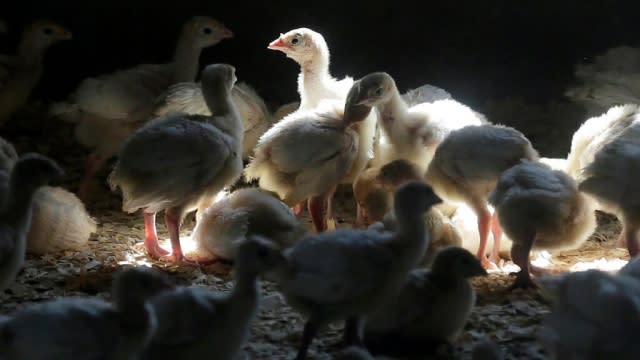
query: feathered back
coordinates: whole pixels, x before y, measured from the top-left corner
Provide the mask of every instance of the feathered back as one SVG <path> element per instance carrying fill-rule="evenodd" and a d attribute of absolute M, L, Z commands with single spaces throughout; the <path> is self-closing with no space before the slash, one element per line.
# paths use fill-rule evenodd
<path fill-rule="evenodd" d="M 624 209 L 636 209 L 640 204 L 640 194 L 638 190 L 640 175 L 640 122 L 627 128 L 612 141 L 605 145 L 595 154 L 594 159 L 583 171 L 584 180 L 579 185 L 580 190 L 595 196 L 606 203 Z"/>
<path fill-rule="evenodd" d="M 599 151 L 605 144 L 609 142 L 633 122 L 638 118 L 639 105 L 625 105 L 611 107 L 606 113 L 586 120 L 574 134 L 572 138 L 570 151 L 567 158 L 566 170 L 574 179 L 578 180 L 582 179 L 582 170 L 593 161 L 595 153 Z"/>
<path fill-rule="evenodd" d="M 453 99 L 450 93 L 443 89 L 429 84 L 425 84 L 421 86 L 410 90 L 402 95 L 402 99 L 404 100 L 408 107 L 422 103 L 430 103 L 438 100 Z"/>

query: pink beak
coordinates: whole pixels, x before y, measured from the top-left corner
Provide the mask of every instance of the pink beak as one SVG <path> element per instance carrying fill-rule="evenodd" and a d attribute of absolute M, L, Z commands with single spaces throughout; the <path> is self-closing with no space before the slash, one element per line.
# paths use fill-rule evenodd
<path fill-rule="evenodd" d="M 229 38 L 233 38 L 234 36 L 233 32 L 230 30 L 226 28 L 225 28 L 222 33 L 222 38 L 226 38 L 225 39 Z"/>
<path fill-rule="evenodd" d="M 273 41 L 268 45 L 268 49 L 274 50 L 278 50 L 282 51 L 289 48 L 289 46 L 281 39 L 283 38 L 279 38 Z"/>

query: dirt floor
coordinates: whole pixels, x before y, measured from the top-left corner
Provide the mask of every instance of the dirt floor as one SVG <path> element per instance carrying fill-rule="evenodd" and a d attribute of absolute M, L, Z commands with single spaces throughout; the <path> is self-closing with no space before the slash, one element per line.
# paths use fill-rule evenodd
<path fill-rule="evenodd" d="M 123 266 L 148 264 L 170 273 L 177 283 L 201 285 L 220 290 L 227 290 L 233 286 L 229 264 L 217 264 L 207 267 L 180 267 L 152 261 L 133 246 L 142 240 L 143 226 L 140 214 L 125 214 L 120 211 L 120 197 L 108 190 L 104 180 L 109 169 L 104 169 L 88 209 L 99 223 L 97 232 L 90 239 L 90 251 L 29 256 L 26 265 L 14 285 L 0 294 L 0 313 L 6 313 L 25 304 L 63 296 L 95 296 L 108 298 L 112 272 Z M 535 337 L 541 320 L 549 310 L 548 304 L 537 290 L 508 292 L 507 288 L 512 282 L 510 263 L 506 263 L 503 270 L 473 282 L 477 290 L 477 304 L 463 333 L 453 346 L 440 348 L 433 359 L 466 359 L 475 343 L 486 337 L 499 344 L 509 359 L 548 359 Z M 81 173 L 85 151 L 74 142 L 71 124 L 60 123 L 27 114 L 2 131 L 2 136 L 14 143 L 20 153 L 27 151 L 38 151 L 59 161 L 68 172 L 63 186 L 72 191 L 76 191 Z M 245 348 L 245 359 L 293 359 L 301 337 L 303 319 L 285 304 L 273 284 L 263 283 L 264 294 L 261 312 L 252 327 L 250 340 Z M 597 232 L 582 249 L 553 255 L 549 260 L 553 270 L 580 270 L 592 267 L 614 270 L 623 265 L 627 258 L 626 250 L 610 248 L 619 230 L 618 222 L 603 215 Z M 341 348 L 341 324 L 334 324 L 313 343 L 309 359 L 330 359 L 332 354 Z M 339 194 L 336 211 L 341 220 L 339 227 L 346 227 L 353 222 L 355 212 L 352 199 L 344 194 Z M 195 222 L 190 217 L 185 223 L 183 236 L 188 236 Z M 159 223 L 160 238 L 168 237 L 163 225 Z"/>

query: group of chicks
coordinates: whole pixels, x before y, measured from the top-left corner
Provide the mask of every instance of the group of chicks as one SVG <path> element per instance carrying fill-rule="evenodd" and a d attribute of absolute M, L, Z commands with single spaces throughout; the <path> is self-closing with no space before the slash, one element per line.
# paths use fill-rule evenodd
<path fill-rule="evenodd" d="M 511 259 L 521 268 L 512 287 L 535 286 L 529 272 L 542 273 L 528 263 L 531 249 L 561 250 L 580 247 L 596 228 L 595 209 L 616 214 L 625 226 L 620 238 L 633 258 L 638 252 L 640 147 L 640 108 L 636 105 L 617 106 L 585 122 L 574 135 L 567 160 L 542 158 L 525 135 L 513 128 L 490 123 L 485 116 L 452 99 L 450 94 L 429 84 L 401 95 L 392 76 L 384 72 L 371 73 L 357 80 L 332 78 L 329 71 L 329 49 L 322 35 L 308 28 L 293 29 L 267 45 L 299 63 L 301 69 L 298 81 L 300 104 L 289 104 L 272 114 L 249 86 L 238 84 L 233 65 L 212 63 L 202 70 L 199 83 L 195 83 L 199 51 L 233 35 L 219 21 L 197 16 L 184 25 L 173 63 L 138 67 L 83 81 L 67 102 L 55 104 L 50 112 L 76 124 L 76 137 L 92 150 L 79 195 L 88 200 L 89 181 L 110 157 L 118 156 L 107 182 L 122 194 L 122 209 L 127 212 L 142 210 L 145 228 L 144 247 L 152 258 L 199 265 L 221 259 L 233 260 L 237 284 L 226 296 L 196 287 L 172 287 L 158 274 L 142 268 L 125 270 L 114 280 L 112 304 L 86 299 L 63 299 L 20 309 L 0 323 L 0 359 L 86 358 L 90 352 L 111 358 L 191 358 L 206 356 L 232 360 L 245 340 L 259 300 L 258 276 L 276 282 L 289 304 L 307 318 L 297 359 L 304 359 L 316 333 L 332 321 L 345 320 L 344 343 L 383 353 L 424 352 L 427 344 L 452 340 L 464 327 L 475 301 L 475 292 L 468 279 L 483 275 L 499 261 L 503 230 L 511 242 Z M 3 248 L 0 266 L 3 288 L 14 280 L 23 263 L 34 191 L 63 173 L 53 160 L 34 154 L 24 154 L 3 172 L 0 224 Z M 560 359 L 578 358 L 580 344 L 564 339 L 580 321 L 589 321 L 571 298 L 588 288 L 603 306 L 615 303 L 637 314 L 637 286 L 632 275 L 588 272 L 594 279 L 571 273 L 542 283 L 555 301 L 545 340 Z M 355 228 L 336 229 L 332 200 L 339 186 L 352 187 L 357 209 Z M 478 242 L 475 256 L 467 250 L 451 217 L 465 207 L 476 215 Z M 204 258 L 186 257 L 181 246 L 180 228 L 185 215 L 197 209 L 197 223 L 191 237 L 212 255 Z M 159 246 L 155 214 L 163 211 L 170 238 L 171 252 Z M 216 202 L 216 195 L 235 184 L 243 174 L 247 180 L 257 180 L 259 187 L 238 190 Z M 630 319 L 629 324 L 595 323 L 591 334 L 610 330 L 626 331 L 639 325 Z M 296 218 L 306 205 L 317 234 L 308 234 Z M 627 343 L 614 347 L 590 348 L 591 354 L 627 354 Z M 34 38 L 49 34 L 54 28 L 47 24 Z"/>

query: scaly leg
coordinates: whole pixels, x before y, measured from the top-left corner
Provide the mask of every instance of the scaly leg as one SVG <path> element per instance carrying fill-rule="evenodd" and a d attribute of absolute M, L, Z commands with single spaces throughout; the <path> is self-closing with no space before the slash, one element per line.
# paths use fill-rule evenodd
<path fill-rule="evenodd" d="M 180 244 L 180 226 L 182 221 L 183 209 L 178 207 L 166 209 L 165 212 L 165 221 L 170 237 L 172 249 L 172 253 L 170 257 L 165 257 L 165 259 L 178 263 L 198 266 L 199 265 L 204 265 L 214 263 L 218 260 L 214 257 L 210 258 L 204 258 L 192 259 L 185 257 Z"/>
<path fill-rule="evenodd" d="M 626 242 L 630 258 L 634 258 L 637 254 L 638 255 L 639 250 L 638 237 L 637 235 L 638 231 L 638 226 L 634 224 L 634 222 L 625 219 L 624 223 L 623 232 Z"/>
<path fill-rule="evenodd" d="M 320 233 L 325 231 L 327 227 L 326 220 L 324 213 L 326 202 L 326 198 L 323 194 L 319 196 L 315 196 L 308 199 L 308 210 L 312 221 L 317 233 Z"/>
<path fill-rule="evenodd" d="M 302 212 L 304 210 L 305 204 L 305 200 L 302 201 L 294 205 L 291 209 L 296 216 L 299 216 Z"/>
<path fill-rule="evenodd" d="M 327 209 L 325 217 L 325 223 L 327 223 L 328 228 L 332 229 L 330 230 L 335 230 L 337 222 L 337 221 L 334 216 L 333 209 L 333 198 L 335 193 L 337 189 L 337 185 L 335 185 L 326 195 L 325 194 L 326 198 Z"/>
<path fill-rule="evenodd" d="M 94 183 L 96 173 L 105 165 L 107 159 L 100 155 L 96 153 L 91 153 L 85 161 L 85 168 L 83 178 L 79 187 L 77 195 L 86 205 L 89 198 L 90 190 Z"/>
<path fill-rule="evenodd" d="M 357 204 L 357 213 L 356 217 L 355 228 L 363 228 L 366 226 L 365 221 L 367 217 L 367 210 L 358 203 Z"/>
<path fill-rule="evenodd" d="M 474 208 L 477 214 L 478 220 L 478 225 L 479 237 L 480 237 L 478 250 L 476 255 L 484 267 L 488 269 L 496 268 L 496 265 L 487 259 L 486 254 L 486 250 L 490 228 L 491 222 L 491 215 L 488 210 L 485 204 L 477 204 Z"/>
<path fill-rule="evenodd" d="M 316 323 L 310 318 L 305 325 L 303 334 L 302 343 L 295 360 L 302 360 L 306 359 L 307 353 L 313 339 L 316 335 L 318 331 L 318 327 Z"/>
<path fill-rule="evenodd" d="M 535 235 L 530 236 L 522 242 L 514 242 L 511 249 L 511 256 L 514 263 L 519 266 L 521 270 L 517 274 L 514 283 L 510 286 L 509 291 L 518 288 L 524 288 L 537 287 L 530 277 L 529 268 L 529 257 L 530 251 L 535 240 Z"/>
<path fill-rule="evenodd" d="M 347 346 L 351 346 L 353 345 L 357 346 L 364 347 L 363 336 L 362 337 L 363 329 L 363 323 L 362 318 L 355 316 L 345 319 L 344 340 Z"/>
<path fill-rule="evenodd" d="M 158 259 L 169 254 L 169 252 L 159 246 L 157 234 L 155 221 L 156 217 L 156 213 L 148 213 L 143 211 L 144 225 L 145 229 L 145 233 L 144 246 L 149 256 L 155 259 Z"/>
<path fill-rule="evenodd" d="M 490 259 L 492 261 L 495 263 L 498 263 L 500 259 L 500 244 L 502 236 L 502 230 L 498 218 L 497 211 L 494 211 L 491 220 L 491 230 L 493 237 L 493 246 Z"/>

